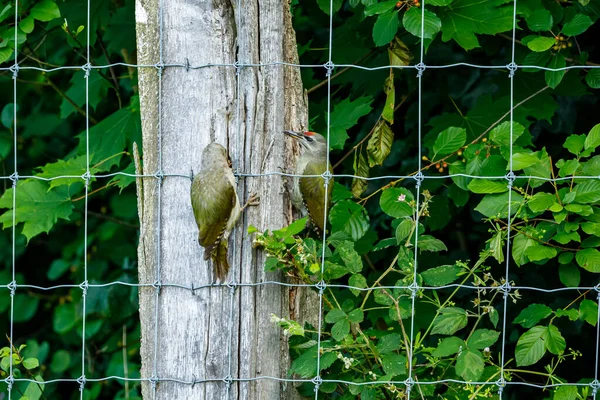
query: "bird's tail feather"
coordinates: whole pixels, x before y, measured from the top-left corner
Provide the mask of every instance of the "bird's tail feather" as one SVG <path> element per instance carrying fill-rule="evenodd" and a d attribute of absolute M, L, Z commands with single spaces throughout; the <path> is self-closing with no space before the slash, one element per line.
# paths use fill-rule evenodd
<path fill-rule="evenodd" d="M 229 264 L 227 259 L 228 249 L 228 241 L 222 240 L 217 243 L 216 248 L 213 253 L 213 267 L 215 275 L 219 281 L 224 282 L 227 277 L 229 270 Z"/>

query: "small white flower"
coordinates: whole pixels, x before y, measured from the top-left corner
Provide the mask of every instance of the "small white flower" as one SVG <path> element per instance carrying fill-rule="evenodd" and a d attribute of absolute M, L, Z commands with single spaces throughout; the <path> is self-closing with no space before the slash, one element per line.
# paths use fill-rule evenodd
<path fill-rule="evenodd" d="M 405 200 L 405 196 L 406 195 L 402 194 L 400 195 L 399 195 L 397 200 L 399 201 L 397 202 L 404 202 Z"/>
<path fill-rule="evenodd" d="M 490 348 L 488 347 L 487 346 L 484 350 L 484 352 L 489 353 L 490 352 Z"/>

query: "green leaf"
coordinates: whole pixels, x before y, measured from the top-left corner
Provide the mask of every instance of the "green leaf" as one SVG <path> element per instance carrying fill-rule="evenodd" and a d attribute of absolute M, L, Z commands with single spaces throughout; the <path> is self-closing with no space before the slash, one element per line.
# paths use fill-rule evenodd
<path fill-rule="evenodd" d="M 23 360 L 22 364 L 27 370 L 31 370 L 37 368 L 39 365 L 39 360 L 35 358 L 27 358 Z"/>
<path fill-rule="evenodd" d="M 367 287 L 367 283 L 366 279 L 363 275 L 359 274 L 354 274 L 349 278 L 348 285 L 351 286 L 359 288 L 365 288 Z M 352 293 L 356 296 L 357 296 L 362 292 L 356 289 L 350 289 Z"/>
<path fill-rule="evenodd" d="M 596 273 L 600 273 L 600 253 L 597 249 L 593 248 L 589 248 L 578 251 L 575 256 L 577 262 L 579 266 L 586 270 L 590 272 Z"/>
<path fill-rule="evenodd" d="M 405 356 L 394 353 L 387 353 L 389 354 L 384 354 L 381 358 L 383 368 L 386 376 L 392 377 L 406 374 L 406 364 L 407 360 Z"/>
<path fill-rule="evenodd" d="M 566 348 L 566 342 L 562 335 L 557 327 L 553 325 L 549 325 L 543 338 L 546 346 L 547 350 L 553 354 L 558 355 L 562 354 Z"/>
<path fill-rule="evenodd" d="M 535 240 L 519 232 L 514 238 L 512 244 L 512 255 L 513 259 L 518 267 L 530 261 L 525 253 L 528 248 L 536 243 Z"/>
<path fill-rule="evenodd" d="M 558 71 L 545 71 L 545 76 L 546 82 L 550 87 L 554 89 L 559 85 L 563 78 L 567 70 L 560 70 Z M 549 68 L 557 69 L 566 67 L 566 62 L 564 56 L 557 54 L 553 56 L 548 65 L 548 69 Z"/>
<path fill-rule="evenodd" d="M 421 34 L 423 29 L 423 38 L 431 39 L 441 30 L 442 24 L 440 18 L 434 13 L 426 9 L 422 15 L 423 10 L 417 7 L 413 7 L 406 11 L 403 18 L 403 24 L 406 30 L 414 36 L 421 38 Z M 424 20 L 424 26 L 422 23 Z"/>
<path fill-rule="evenodd" d="M 383 162 L 390 153 L 392 145 L 394 139 L 394 135 L 391 128 L 386 121 L 380 121 L 374 129 L 373 135 L 370 138 L 367 145 L 367 151 L 370 168 L 378 165 L 382 165 Z"/>
<path fill-rule="evenodd" d="M 314 377 L 317 372 L 317 344 L 308 349 L 292 362 L 289 373 L 297 374 L 303 378 Z M 329 352 L 324 354 L 330 354 Z M 321 368 L 323 365 L 321 362 Z"/>
<path fill-rule="evenodd" d="M 27 322 L 33 318 L 38 308 L 39 304 L 39 298 L 34 298 L 28 295 L 23 294 L 19 295 L 15 295 L 14 300 L 14 309 L 19 311 L 14 314 L 14 322 Z"/>
<path fill-rule="evenodd" d="M 547 9 L 541 8 L 533 11 L 526 19 L 527 24 L 530 30 L 537 32 L 542 31 L 547 31 L 551 29 L 553 25 L 553 18 L 551 13 Z"/>
<path fill-rule="evenodd" d="M 359 308 L 353 310 L 348 313 L 348 321 L 356 323 L 362 322 L 364 318 L 365 320 L 365 315 L 363 311 Z"/>
<path fill-rule="evenodd" d="M 364 11 L 365 16 L 373 16 L 373 15 L 385 13 L 394 9 L 396 6 L 397 1 L 383 1 L 385 2 L 370 4 L 372 5 L 367 6 Z"/>
<path fill-rule="evenodd" d="M 13 128 L 14 120 L 14 103 L 8 103 L 2 108 L 1 117 L 1 122 L 4 127 L 8 129 L 12 129 Z M 18 112 L 19 106 L 17 104 L 16 108 Z"/>
<path fill-rule="evenodd" d="M 401 345 L 401 338 L 400 334 L 394 333 L 380 337 L 376 347 L 378 352 L 381 354 L 389 353 L 400 349 Z"/>
<path fill-rule="evenodd" d="M 457 374 L 461 377 L 467 381 L 477 381 L 481 376 L 484 370 L 484 361 L 482 356 L 480 352 L 476 350 L 468 350 L 461 352 L 457 358 L 455 368 Z"/>
<path fill-rule="evenodd" d="M 515 358 L 518 366 L 524 366 L 533 365 L 543 357 L 546 351 L 544 343 L 544 338 L 547 334 L 547 327 L 541 326 L 535 326 L 526 332 L 519 338 L 515 351 Z"/>
<path fill-rule="evenodd" d="M 590 69 L 586 75 L 585 80 L 589 87 L 595 89 L 599 89 L 600 87 L 600 69 L 595 68 L 597 69 Z"/>
<path fill-rule="evenodd" d="M 466 130 L 463 128 L 454 127 L 450 127 L 439 133 L 433 147 L 434 154 L 432 158 L 432 163 L 436 158 L 438 156 L 443 156 L 448 155 L 458 150 L 463 146 L 466 141 Z"/>
<path fill-rule="evenodd" d="M 65 119 L 70 115 L 77 112 L 77 110 L 70 100 L 80 107 L 84 107 L 86 100 L 86 84 L 85 73 L 82 71 L 74 74 L 71 79 L 69 88 L 66 92 L 66 96 L 70 99 L 63 98 L 60 108 L 60 118 Z M 90 72 L 88 79 L 88 99 L 90 107 L 95 110 L 97 106 L 107 95 L 110 84 L 101 74 L 99 70 L 95 69 Z"/>
<path fill-rule="evenodd" d="M 43 232 L 48 233 L 55 223 L 60 219 L 68 220 L 72 212 L 74 207 L 67 188 L 63 187 L 50 190 L 47 182 L 31 179 L 33 180 L 20 180 L 17 185 L 16 200 L 17 207 L 15 219 L 17 224 L 23 223 L 23 228 L 22 232 L 28 241 L 35 236 Z M 13 188 L 7 190 L 0 199 L 0 208 L 6 208 L 10 209 L 0 216 L 0 221 L 5 229 L 12 226 L 12 206 Z"/>
<path fill-rule="evenodd" d="M 462 268 L 456 265 L 442 265 L 442 266 L 431 268 L 420 273 L 426 285 L 437 287 L 446 285 L 451 283 L 455 281 L 459 278 L 459 274 L 462 270 Z"/>
<path fill-rule="evenodd" d="M 600 146 L 600 124 L 596 124 L 590 131 L 587 136 L 584 143 L 584 147 L 586 150 L 589 149 L 595 149 L 599 144 Z"/>
<path fill-rule="evenodd" d="M 19 29 L 25 33 L 29 34 L 30 33 L 34 30 L 35 24 L 35 20 L 32 15 L 30 15 L 20 21 L 18 27 L 19 25 Z"/>
<path fill-rule="evenodd" d="M 580 281 L 581 277 L 580 275 L 580 271 L 574 264 L 568 263 L 570 264 L 559 265 L 559 276 L 561 283 L 568 287 L 575 287 L 579 286 Z"/>
<path fill-rule="evenodd" d="M 64 350 L 57 350 L 52 356 L 52 360 L 50 364 L 50 371 L 56 374 L 59 374 L 65 371 L 70 367 L 71 358 L 69 352 Z"/>
<path fill-rule="evenodd" d="M 50 180 L 50 189 L 64 185 L 68 187 L 75 183 L 82 183 L 84 182 L 81 176 L 86 172 L 87 168 L 86 164 L 87 160 L 85 155 L 84 155 L 66 160 L 59 160 L 53 163 L 49 163 L 40 168 L 41 172 L 35 175 L 44 178 L 52 178 L 60 176 L 77 176 L 74 178 L 63 178 Z M 89 173 L 94 174 L 98 172 L 95 168 L 91 168 Z"/>
<path fill-rule="evenodd" d="M 389 44 L 394 38 L 398 30 L 399 26 L 398 11 L 392 11 L 392 12 L 384 14 L 379 15 L 373 27 L 372 37 L 374 42 L 376 46 L 381 46 Z"/>
<path fill-rule="evenodd" d="M 484 329 L 476 329 L 467 341 L 467 346 L 471 349 L 481 349 L 492 346 L 499 338 L 500 332 L 492 330 Z"/>
<path fill-rule="evenodd" d="M 353 273 L 360 273 L 363 268 L 362 257 L 358 254 L 354 248 L 354 242 L 350 241 L 344 241 L 336 248 L 336 252 L 339 254 L 348 270 Z"/>
<path fill-rule="evenodd" d="M 527 47 L 531 50 L 535 52 L 544 52 L 551 48 L 555 43 L 555 39 L 550 37 L 539 36 L 527 42 Z"/>
<path fill-rule="evenodd" d="M 354 202 L 347 200 L 343 200 L 335 204 L 332 208 L 330 212 L 329 220 L 332 226 L 332 231 L 343 231 L 350 235 L 354 241 L 356 241 L 363 237 L 369 228 L 369 220 L 366 210 L 360 205 Z"/>
<path fill-rule="evenodd" d="M 347 130 L 355 126 L 360 118 L 370 113 L 372 109 L 371 105 L 372 97 L 368 96 L 363 96 L 351 101 L 349 96 L 348 97 L 336 104 L 331 113 L 330 122 L 330 147 L 332 150 L 343 149 L 345 143 L 348 138 Z"/>
<path fill-rule="evenodd" d="M 550 193 L 538 192 L 528 200 L 527 205 L 533 212 L 542 212 L 548 210 L 556 201 L 556 196 Z"/>
<path fill-rule="evenodd" d="M 513 170 L 520 170 L 531 166 L 535 164 L 540 163 L 540 160 L 532 153 L 519 152 L 517 153 L 513 153 L 512 158 L 512 166 Z M 508 171 L 510 166 L 507 166 Z"/>
<path fill-rule="evenodd" d="M 496 144 L 500 146 L 509 146 L 511 143 L 511 136 L 510 127 L 511 125 L 509 121 L 506 121 L 493 128 L 489 136 L 491 141 Z M 512 127 L 513 127 L 512 138 L 512 144 L 515 144 L 518 138 L 523 134 L 525 130 L 524 126 L 517 122 L 513 122 Z"/>
<path fill-rule="evenodd" d="M 55 259 L 51 264 L 49 270 L 48 268 L 47 276 L 49 280 L 53 281 L 57 279 L 63 275 L 70 267 L 70 263 L 62 259 Z"/>
<path fill-rule="evenodd" d="M 593 25 L 593 22 L 590 17 L 584 14 L 576 14 L 571 21 L 570 21 L 563 26 L 562 33 L 567 36 L 576 36 L 581 34 L 585 32 L 589 27 Z"/>
<path fill-rule="evenodd" d="M 396 228 L 395 234 L 396 240 L 399 245 L 403 243 L 413 231 L 414 224 L 413 220 L 409 218 L 404 218 Z"/>
<path fill-rule="evenodd" d="M 494 35 L 501 32 L 506 32 L 512 30 L 513 26 L 513 8 L 512 4 L 506 5 L 500 2 L 473 0 L 455 0 L 449 8 L 445 9 L 440 14 L 442 25 L 442 40 L 446 42 L 452 39 L 467 51 L 479 46 L 476 34 Z"/>
<path fill-rule="evenodd" d="M 38 2 L 32 7 L 30 11 L 30 15 L 35 19 L 44 22 L 49 21 L 56 18 L 60 18 L 60 11 L 57 5 L 53 1 L 49 0 L 43 0 Z"/>
<path fill-rule="evenodd" d="M 446 357 L 458 353 L 463 347 L 464 349 L 465 344 L 463 340 L 455 336 L 451 336 L 441 340 L 438 346 L 431 354 L 435 357 Z"/>
<path fill-rule="evenodd" d="M 537 304 L 535 303 L 530 305 L 526 308 L 521 311 L 518 316 L 514 319 L 513 323 L 519 324 L 525 328 L 530 328 L 536 325 L 540 321 L 546 318 L 552 314 L 552 309 L 547 306 L 543 304 Z"/>
<path fill-rule="evenodd" d="M 390 124 L 393 124 L 394 120 L 395 102 L 395 95 L 394 76 L 392 72 L 388 78 L 387 77 L 384 86 L 384 91 L 386 95 L 386 101 L 383 109 L 381 114 L 382 118 Z M 401 54 L 398 54 L 398 42 L 402 43 L 396 37 L 393 43 L 388 50 L 388 54 L 390 54 L 390 62 L 394 57 L 400 58 Z M 390 128 L 391 139 L 389 147 L 391 148 L 391 143 L 393 140 L 393 133 Z M 389 149 L 388 152 L 389 155 Z"/>
<path fill-rule="evenodd" d="M 567 317 L 572 321 L 576 321 L 579 317 L 579 312 L 575 309 L 566 309 L 568 310 L 561 309 L 557 309 L 555 313 L 556 318 L 557 317 Z"/>
<path fill-rule="evenodd" d="M 333 13 L 337 13 L 341 8 L 343 4 L 343 0 L 317 0 L 317 3 L 319 7 L 325 14 L 330 15 L 330 8 L 333 7 Z M 332 2 L 333 4 L 330 3 Z"/>
<path fill-rule="evenodd" d="M 91 164 L 95 166 L 99 172 L 107 171 L 112 167 L 120 163 L 121 156 L 115 156 L 124 150 L 128 140 L 133 141 L 133 139 L 141 138 L 141 122 L 138 108 L 131 107 L 120 109 L 89 129 L 89 149 L 91 157 Z M 86 134 L 85 131 L 77 136 L 79 140 L 78 153 L 80 156 L 86 154 Z M 138 143 L 142 140 L 136 140 Z"/>
<path fill-rule="evenodd" d="M 500 218 L 507 218 L 508 210 L 508 192 L 500 194 L 489 194 L 485 195 L 481 202 L 474 209 L 487 217 L 492 217 L 497 216 Z M 523 201 L 523 197 L 520 194 L 512 192 L 511 197 L 511 216 L 515 214 Z"/>
<path fill-rule="evenodd" d="M 457 307 L 447 307 L 441 309 L 438 316 L 434 319 L 433 323 L 432 334 L 451 335 L 467 326 L 467 314 L 464 309 Z"/>
<path fill-rule="evenodd" d="M 330 323 L 335 323 L 339 321 L 343 320 L 347 318 L 347 315 L 343 310 L 339 309 L 333 309 L 327 313 L 325 317 L 325 322 Z"/>
<path fill-rule="evenodd" d="M 600 181 L 589 179 L 585 181 L 576 185 L 574 189 L 575 195 L 574 201 L 578 203 L 587 204 L 594 204 L 600 202 Z"/>
<path fill-rule="evenodd" d="M 72 303 L 66 303 L 56 307 L 54 310 L 53 321 L 53 328 L 56 333 L 63 335 L 67 333 L 75 327 L 80 321 L 80 313 L 78 313 L 74 304 Z"/>
<path fill-rule="evenodd" d="M 350 322 L 346 319 L 339 321 L 334 324 L 331 330 L 332 337 L 337 341 L 339 341 L 343 340 L 350 330 Z"/>
<path fill-rule="evenodd" d="M 402 188 L 388 188 L 382 192 L 380 199 L 380 206 L 383 212 L 392 217 L 397 218 L 411 217 L 414 212 L 412 207 L 408 203 L 414 200 L 414 196 L 408 189 Z"/>
<path fill-rule="evenodd" d="M 12 4 L 7 4 L 0 12 L 0 22 L 4 20 L 10 16 L 11 14 L 11 10 L 13 6 Z M 13 15 L 15 14 L 13 13 L 12 13 Z"/>
<path fill-rule="evenodd" d="M 467 186 L 470 191 L 477 194 L 498 193 L 502 193 L 507 191 L 508 187 L 506 181 L 498 181 L 482 179 L 473 179 Z"/>
<path fill-rule="evenodd" d="M 552 398 L 554 400 L 576 400 L 578 395 L 578 390 L 577 386 L 571 386 L 563 385 L 565 386 L 560 386 L 555 390 L 554 395 Z"/>
<path fill-rule="evenodd" d="M 424 251 L 436 252 L 443 251 L 447 251 L 447 248 L 443 242 L 429 235 L 420 235 L 418 238 L 418 249 Z"/>
<path fill-rule="evenodd" d="M 525 250 L 525 254 L 530 261 L 540 261 L 553 258 L 558 254 L 556 248 L 547 246 L 537 243 L 535 243 L 529 247 Z"/>
<path fill-rule="evenodd" d="M 598 307 L 597 303 L 591 300 L 585 299 L 580 303 L 579 313 L 580 319 L 586 322 L 595 327 L 597 323 L 598 319 Z"/>

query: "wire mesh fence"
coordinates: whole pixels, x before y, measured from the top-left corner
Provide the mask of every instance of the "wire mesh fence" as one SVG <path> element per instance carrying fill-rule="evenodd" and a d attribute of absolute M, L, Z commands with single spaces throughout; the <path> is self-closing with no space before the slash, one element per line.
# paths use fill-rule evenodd
<path fill-rule="evenodd" d="M 420 291 L 431 291 L 447 289 L 481 290 L 478 285 L 456 284 L 428 287 L 418 285 L 417 275 L 420 270 L 418 251 L 414 252 L 412 284 L 404 286 L 382 286 L 366 288 L 325 282 L 327 231 L 323 231 L 320 271 L 321 279 L 315 285 L 280 281 L 215 283 L 195 286 L 176 282 L 164 282 L 161 273 L 161 190 L 164 179 L 177 178 L 191 179 L 191 176 L 172 173 L 162 168 L 162 78 L 165 72 L 173 68 L 182 68 L 189 70 L 222 67 L 234 69 L 236 76 L 236 126 L 233 165 L 237 179 L 256 179 L 276 175 L 295 178 L 299 175 L 277 171 L 258 173 L 240 170 L 241 149 L 240 76 L 248 68 L 277 68 L 288 67 L 324 69 L 327 80 L 327 143 L 329 148 L 331 120 L 331 77 L 335 68 L 354 68 L 367 71 L 390 69 L 414 70 L 418 80 L 418 172 L 411 175 L 390 175 L 369 177 L 325 172 L 312 177 L 321 177 L 326 188 L 334 178 L 350 178 L 368 181 L 383 180 L 413 180 L 416 201 L 415 219 L 418 224 L 422 182 L 429 179 L 446 179 L 456 177 L 492 180 L 505 182 L 508 188 L 507 216 L 511 215 L 513 184 L 518 181 L 535 179 L 548 182 L 557 182 L 573 179 L 569 177 L 547 177 L 515 174 L 513 167 L 513 110 L 529 99 L 514 103 L 514 76 L 521 70 L 531 68 L 554 72 L 585 68 L 597 70 L 600 66 L 576 65 L 560 68 L 551 68 L 534 65 L 517 65 L 515 59 L 517 0 L 513 1 L 513 22 L 511 59 L 509 65 L 480 65 L 462 62 L 444 65 L 427 65 L 424 44 L 420 41 L 420 51 L 418 64 L 405 66 L 387 65 L 372 67 L 350 64 L 335 64 L 333 41 L 334 1 L 329 2 L 329 34 L 328 61 L 322 65 L 295 64 L 282 61 L 253 64 L 239 58 L 232 64 L 214 64 L 192 65 L 188 63 L 165 63 L 163 55 L 164 0 L 159 0 L 159 58 L 154 66 L 120 63 L 93 65 L 88 62 L 82 65 L 62 66 L 48 69 L 21 65 L 16 50 L 13 65 L 9 67 L 0 67 L 0 71 L 11 71 L 13 78 L 13 92 L 14 104 L 18 104 L 17 79 L 20 72 L 29 70 L 49 73 L 64 70 L 83 71 L 85 82 L 85 114 L 86 172 L 82 175 L 60 175 L 45 177 L 34 175 L 20 175 L 17 167 L 18 109 L 13 107 L 14 151 L 12 174 L 0 178 L 12 183 L 12 280 L 3 284 L 10 297 L 10 318 L 9 341 L 14 342 L 15 295 L 25 289 L 48 291 L 67 288 L 80 288 L 83 301 L 82 319 L 81 374 L 77 379 L 66 378 L 43 381 L 13 376 L 13 347 L 10 346 L 9 375 L 4 381 L 7 385 L 10 400 L 15 382 L 29 382 L 43 384 L 69 382 L 79 386 L 81 399 L 88 383 L 114 380 L 151 383 L 155 396 L 157 384 L 161 382 L 173 382 L 184 385 L 194 385 L 209 382 L 223 382 L 229 399 L 231 383 L 267 380 L 294 383 L 310 383 L 314 385 L 316 399 L 321 385 L 328 382 L 355 386 L 374 385 L 398 385 L 404 387 L 408 396 L 415 386 L 449 383 L 493 386 L 500 397 L 507 386 L 521 385 L 544 389 L 562 386 L 590 386 L 594 400 L 600 388 L 598 369 L 600 353 L 600 323 L 596 323 L 596 339 L 594 380 L 589 383 L 566 382 L 543 385 L 505 380 L 504 367 L 506 363 L 507 315 L 509 294 L 517 290 L 538 293 L 553 293 L 565 291 L 595 291 L 600 301 L 600 283 L 591 283 L 587 286 L 545 288 L 513 284 L 509 282 L 511 241 L 510 235 L 506 239 L 504 283 L 495 289 L 502 295 L 503 303 L 499 380 L 493 381 L 470 382 L 453 379 L 420 381 L 413 374 L 415 299 Z M 411 317 L 409 345 L 407 350 L 408 378 L 400 381 L 385 381 L 363 382 L 323 379 L 319 372 L 311 379 L 297 379 L 272 376 L 235 376 L 232 356 L 235 350 L 233 342 L 235 301 L 236 289 L 243 287 L 254 287 L 264 285 L 314 288 L 318 294 L 319 310 L 317 332 L 317 366 L 316 371 L 320 371 L 323 324 L 323 295 L 327 288 L 350 289 L 362 292 L 401 289 L 411 292 Z M 426 175 L 422 161 L 422 81 L 427 78 L 427 70 L 441 70 L 450 68 L 492 69 L 505 71 L 510 92 L 510 109 L 499 119 L 510 118 L 510 150 L 508 174 L 496 176 L 483 176 L 468 174 Z M 89 143 L 90 120 L 89 115 L 89 79 L 91 71 L 107 69 L 114 66 L 155 69 L 158 77 L 158 171 L 150 174 L 134 174 L 123 171 L 107 174 L 94 174 L 91 170 Z M 158 206 L 157 219 L 156 274 L 154 283 L 134 283 L 122 281 L 92 283 L 88 282 L 88 229 L 87 225 L 89 188 L 91 180 L 112 178 L 122 176 L 155 180 Z M 16 262 L 17 182 L 26 179 L 52 181 L 66 178 L 80 179 L 85 188 L 84 204 L 84 279 L 81 283 L 44 286 L 19 283 L 16 278 L 19 267 Z M 167 378 L 158 375 L 158 357 L 159 297 L 163 287 L 194 291 L 218 287 L 230 291 L 227 349 L 226 357 L 228 374 L 220 379 L 198 379 L 190 380 Z M 90 289 L 105 289 L 112 286 L 141 287 L 154 288 L 155 294 L 153 376 L 134 378 L 115 376 L 95 378 L 86 377 L 86 298 Z M 424 37 L 426 0 L 421 4 L 421 37 Z M 19 43 L 17 34 L 19 1 L 15 0 L 15 43 Z M 90 61 L 90 32 L 86 28 L 86 58 Z M 577 179 L 598 180 L 600 176 L 577 176 Z M 90 0 L 87 0 L 87 24 L 90 25 Z M 242 27 L 241 12 L 236 12 L 237 26 Z M 237 0 L 237 10 L 244 10 L 243 0 Z M 234 262 L 230 276 L 235 277 L 238 266 Z M 325 224 L 327 220 L 328 199 L 325 198 Z M 419 236 L 415 235 L 413 248 L 417 249 Z M 507 217 L 507 225 L 510 232 L 511 217 Z M 236 254 L 236 244 L 233 240 L 232 253 Z M 331 165 L 327 154 L 327 166 Z"/>

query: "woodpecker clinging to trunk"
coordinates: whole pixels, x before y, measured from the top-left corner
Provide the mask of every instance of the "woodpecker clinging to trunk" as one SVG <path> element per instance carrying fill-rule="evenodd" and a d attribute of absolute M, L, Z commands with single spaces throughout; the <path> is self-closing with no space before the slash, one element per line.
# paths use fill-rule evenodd
<path fill-rule="evenodd" d="M 226 150 L 223 146 L 217 143 L 211 143 L 203 150 L 201 171 L 194 176 L 191 189 L 191 200 L 194 216 L 199 229 L 198 243 L 205 249 L 204 254 L 204 260 L 212 259 L 214 274 L 222 282 L 226 279 L 229 269 L 229 264 L 227 259 L 228 243 L 228 238 L 245 206 L 241 207 L 237 196 L 235 179 Z M 247 204 L 253 205 L 253 195 Z"/>
<path fill-rule="evenodd" d="M 296 132 L 287 130 L 283 132 L 298 141 L 302 148 L 302 153 L 296 162 L 296 175 L 319 175 L 315 177 L 294 177 L 293 184 L 292 199 L 292 203 L 296 209 L 300 211 L 303 216 L 308 213 L 313 223 L 318 229 L 320 234 L 324 232 L 325 202 L 325 197 L 326 189 L 324 185 L 324 180 L 320 175 L 324 173 L 327 169 L 327 155 L 328 151 L 326 139 L 320 134 L 313 132 Z M 334 179 L 330 178 L 327 188 L 327 208 L 330 204 L 331 194 Z M 328 172 L 332 173 L 331 165 Z"/>

